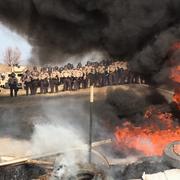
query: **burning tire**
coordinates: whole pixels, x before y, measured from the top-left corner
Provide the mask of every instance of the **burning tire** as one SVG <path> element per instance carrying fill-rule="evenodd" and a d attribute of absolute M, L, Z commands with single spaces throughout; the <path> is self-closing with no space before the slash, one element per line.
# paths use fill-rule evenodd
<path fill-rule="evenodd" d="M 170 165 L 175 168 L 180 168 L 180 157 L 179 152 L 178 154 L 176 150 L 178 145 L 179 147 L 180 145 L 180 141 L 175 141 L 167 145 L 164 151 L 164 160 Z"/>
<path fill-rule="evenodd" d="M 75 167 L 76 166 L 72 167 L 62 166 L 55 170 L 52 177 L 52 180 L 66 180 L 64 179 L 73 180 L 105 180 L 104 172 L 96 168 L 95 164 L 88 164 L 84 163 L 86 164 L 82 164 Z M 71 170 L 76 171 L 78 171 L 74 174 L 70 174 L 72 173 Z M 79 168 L 78 170 L 76 169 L 77 167 Z"/>
<path fill-rule="evenodd" d="M 83 169 L 79 171 L 77 175 L 77 178 L 75 179 L 80 180 L 105 180 L 105 179 L 102 173 L 98 172 L 97 173 L 94 169 L 94 171 L 90 171 L 86 169 Z"/>

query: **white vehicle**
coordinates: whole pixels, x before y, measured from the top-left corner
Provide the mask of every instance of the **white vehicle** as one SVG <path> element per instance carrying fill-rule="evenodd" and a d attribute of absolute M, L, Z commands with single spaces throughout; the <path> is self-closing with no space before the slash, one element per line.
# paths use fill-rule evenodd
<path fill-rule="evenodd" d="M 16 65 L 13 69 L 14 74 L 15 72 L 16 77 L 18 80 L 18 88 L 23 88 L 23 84 L 22 79 L 23 73 L 28 69 L 24 66 L 17 66 L 16 68 Z M 4 72 L 6 73 L 2 73 L 0 76 L 0 87 L 5 88 L 9 88 L 8 81 L 9 77 L 10 77 L 12 72 Z"/>
<path fill-rule="evenodd" d="M 0 77 L 0 87 L 5 88 L 9 88 L 8 81 L 9 78 L 11 74 L 11 72 L 5 72 L 7 73 L 2 73 Z"/>

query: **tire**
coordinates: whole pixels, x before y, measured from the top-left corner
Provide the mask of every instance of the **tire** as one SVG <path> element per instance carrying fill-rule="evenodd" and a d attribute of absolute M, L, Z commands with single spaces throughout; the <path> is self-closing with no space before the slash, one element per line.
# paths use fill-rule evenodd
<path fill-rule="evenodd" d="M 180 155 L 176 154 L 173 149 L 174 145 L 180 145 L 180 141 L 175 141 L 171 143 L 166 146 L 164 150 L 164 154 L 163 157 L 165 162 L 166 162 L 171 166 L 175 168 L 180 168 Z"/>

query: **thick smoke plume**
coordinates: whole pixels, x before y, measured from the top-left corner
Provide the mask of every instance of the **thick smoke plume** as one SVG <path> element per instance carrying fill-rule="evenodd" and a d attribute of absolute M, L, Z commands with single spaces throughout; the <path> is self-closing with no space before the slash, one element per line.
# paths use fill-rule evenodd
<path fill-rule="evenodd" d="M 132 68 L 139 72 L 144 71 L 148 74 L 152 74 L 159 71 L 165 62 L 166 51 L 173 42 L 180 38 L 179 31 L 180 9 L 180 5 L 178 0 L 153 0 L 149 1 L 141 0 L 90 0 L 92 1 L 84 0 L 26 0 L 0 0 L 0 20 L 23 35 L 28 35 L 30 43 L 34 46 L 34 53 L 39 55 L 40 63 L 43 64 L 49 62 L 62 62 L 66 58 L 72 55 L 81 55 L 95 49 L 103 52 L 107 52 L 112 58 L 127 58 L 128 60 L 132 60 Z"/>

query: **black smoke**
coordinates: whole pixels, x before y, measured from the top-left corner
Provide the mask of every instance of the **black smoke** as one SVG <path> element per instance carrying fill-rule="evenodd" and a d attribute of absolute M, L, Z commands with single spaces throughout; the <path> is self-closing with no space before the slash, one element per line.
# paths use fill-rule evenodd
<path fill-rule="evenodd" d="M 149 75 L 160 73 L 163 74 L 162 69 L 165 64 L 167 51 L 171 44 L 180 39 L 180 35 L 179 31 L 180 27 L 180 5 L 179 0 L 149 0 L 151 1 L 142 0 L 70 0 L 0 0 L 0 20 L 10 27 L 14 29 L 22 35 L 28 35 L 29 41 L 34 46 L 34 52 L 38 54 L 41 64 L 51 62 L 64 61 L 64 58 L 73 55 L 80 55 L 95 49 L 101 51 L 106 52 L 113 58 L 126 58 L 131 61 L 131 67 L 136 71 L 145 73 Z"/>

